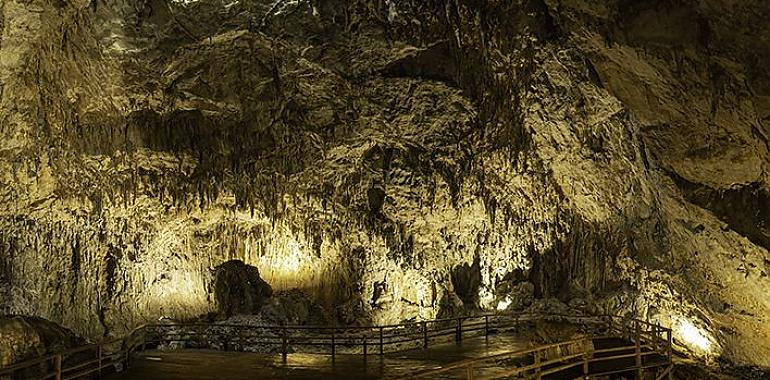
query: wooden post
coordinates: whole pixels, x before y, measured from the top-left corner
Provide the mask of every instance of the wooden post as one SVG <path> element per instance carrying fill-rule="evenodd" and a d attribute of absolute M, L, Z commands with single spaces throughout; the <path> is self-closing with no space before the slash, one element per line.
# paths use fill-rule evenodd
<path fill-rule="evenodd" d="M 535 378 L 536 380 L 540 380 L 542 379 L 541 372 L 541 367 L 540 365 L 541 361 L 540 352 L 535 350 L 534 355 L 535 374 Z"/>
<path fill-rule="evenodd" d="M 645 331 L 649 334 L 649 338 L 652 351 L 656 351 L 656 342 L 657 338 L 656 331 L 654 327 L 646 326 L 645 329 L 649 328 L 649 331 Z"/>
<path fill-rule="evenodd" d="M 332 359 L 334 362 L 336 354 L 335 339 L 335 332 L 336 328 L 332 327 L 331 340 L 331 349 Z"/>
<path fill-rule="evenodd" d="M 456 334 L 456 342 L 461 342 L 462 340 L 462 319 L 460 316 L 458 319 L 457 317 Z"/>
<path fill-rule="evenodd" d="M 473 363 L 469 363 L 467 368 L 466 373 L 467 380 L 473 380 L 474 377 L 473 372 Z"/>
<path fill-rule="evenodd" d="M 428 337 L 427 322 L 424 321 L 420 324 L 422 324 L 423 340 L 423 348 L 426 349 L 428 348 L 429 344 Z"/>
<path fill-rule="evenodd" d="M 284 364 L 287 360 L 288 349 L 287 338 L 287 331 L 286 327 L 282 327 L 282 357 Z"/>
<path fill-rule="evenodd" d="M 584 351 L 583 364 L 583 375 L 587 377 L 589 373 L 589 357 L 591 349 L 589 348 L 589 344 L 590 340 L 586 337 L 584 341 L 583 347 Z"/>
<path fill-rule="evenodd" d="M 55 361 L 54 366 L 55 364 L 55 373 L 56 371 L 55 378 L 57 380 L 62 380 L 62 354 L 61 356 L 60 354 L 55 356 Z"/>
<path fill-rule="evenodd" d="M 673 380 L 673 369 L 674 371 L 673 362 L 673 354 L 672 349 L 673 343 L 672 330 L 669 328 L 667 331 L 667 338 L 668 344 L 667 349 L 667 353 L 669 364 L 670 370 L 668 373 L 668 380 Z"/>
<path fill-rule="evenodd" d="M 97 352 L 98 372 L 98 377 L 101 378 L 102 374 L 102 363 L 103 349 L 101 344 L 98 344 L 97 348 Z"/>
<path fill-rule="evenodd" d="M 489 333 L 489 316 L 487 315 L 484 316 L 485 320 L 485 337 L 488 341 Z"/>
<path fill-rule="evenodd" d="M 380 356 L 384 355 L 384 330 L 383 332 L 384 328 L 380 326 L 379 331 L 379 352 Z"/>
<path fill-rule="evenodd" d="M 635 336 L 636 334 L 635 341 L 636 339 L 635 346 L 636 359 L 637 379 L 639 380 L 643 380 L 642 373 L 642 369 L 641 346 L 641 340 L 640 327 L 638 321 L 635 321 Z"/>
<path fill-rule="evenodd" d="M 366 361 L 367 355 L 367 339 L 365 335 L 363 338 L 363 352 L 364 358 Z"/>
<path fill-rule="evenodd" d="M 128 347 L 125 345 L 125 341 L 124 340 L 123 345 L 125 350 L 125 359 L 124 357 L 125 368 L 128 369 L 130 365 L 129 360 L 130 362 L 130 347 Z"/>

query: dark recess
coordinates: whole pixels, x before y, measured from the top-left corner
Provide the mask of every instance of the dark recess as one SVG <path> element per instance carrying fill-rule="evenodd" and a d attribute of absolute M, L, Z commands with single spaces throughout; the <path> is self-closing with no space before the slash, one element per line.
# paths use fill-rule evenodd
<path fill-rule="evenodd" d="M 455 292 L 465 305 L 473 305 L 478 298 L 478 291 L 482 281 L 480 269 L 480 257 L 476 255 L 472 264 L 472 265 L 465 264 L 455 267 L 451 273 L 451 281 Z"/>
<path fill-rule="evenodd" d="M 215 268 L 214 292 L 221 318 L 226 318 L 239 314 L 256 314 L 273 294 L 272 287 L 260 277 L 258 269 L 239 260 L 231 260 L 220 265 Z"/>
<path fill-rule="evenodd" d="M 728 224 L 729 228 L 744 236 L 755 244 L 770 250 L 770 192 L 759 184 L 755 183 L 739 186 L 728 189 L 715 189 L 705 185 L 691 182 L 674 173 L 668 172 L 689 201 L 715 214 L 719 219 Z"/>

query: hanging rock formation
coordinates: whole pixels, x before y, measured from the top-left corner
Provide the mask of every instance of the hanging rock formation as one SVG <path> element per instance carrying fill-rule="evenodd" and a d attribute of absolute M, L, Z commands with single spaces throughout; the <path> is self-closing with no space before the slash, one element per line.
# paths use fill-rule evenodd
<path fill-rule="evenodd" d="M 720 356 L 735 363 L 770 366 L 770 305 L 764 295 L 770 287 L 770 191 L 770 78 L 764 64 L 770 60 L 770 6 L 761 0 L 659 0 L 655 2 L 567 0 L 460 1 L 119 0 L 95 1 L 4 0 L 0 10 L 0 311 L 46 317 L 95 340 L 159 318 L 190 319 L 219 310 L 212 270 L 233 259 L 254 267 L 276 291 L 301 289 L 343 323 L 387 323 L 478 310 L 525 306 L 537 299 L 556 299 L 597 312 L 628 314 L 674 327 L 677 346 L 712 359 Z M 691 330 L 703 335 L 708 347 L 692 343 Z"/>

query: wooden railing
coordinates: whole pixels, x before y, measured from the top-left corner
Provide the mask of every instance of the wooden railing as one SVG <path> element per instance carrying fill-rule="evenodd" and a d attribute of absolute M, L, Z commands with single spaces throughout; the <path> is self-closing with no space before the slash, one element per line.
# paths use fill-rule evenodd
<path fill-rule="evenodd" d="M 0 368 L 0 380 L 10 379 L 41 380 L 49 379 L 62 380 L 76 379 L 96 375 L 100 376 L 105 369 L 123 366 L 127 367 L 133 353 L 143 348 L 145 340 L 145 328 L 142 326 L 129 333 L 125 338 L 108 340 L 95 344 L 91 344 L 28 360 L 6 367 Z"/>
<path fill-rule="evenodd" d="M 636 352 L 621 357 L 643 358 L 649 354 L 651 348 L 671 354 L 671 330 L 641 321 L 610 316 L 590 316 L 527 314 L 488 314 L 483 315 L 432 320 L 381 326 L 344 327 L 330 326 L 260 326 L 188 323 L 154 324 L 140 326 L 124 338 L 81 347 L 55 354 L 22 362 L 6 368 L 0 368 L 0 380 L 21 376 L 25 379 L 75 379 L 89 375 L 101 375 L 106 368 L 128 367 L 133 353 L 149 348 L 179 348 L 216 349 L 230 351 L 253 351 L 281 353 L 285 360 L 290 351 L 307 353 L 330 354 L 333 360 L 338 354 L 378 355 L 415 348 L 427 348 L 434 344 L 452 341 L 458 342 L 467 337 L 484 336 L 503 331 L 519 329 L 538 321 L 562 321 L 582 325 L 592 325 L 595 331 L 624 338 L 637 337 Z M 532 356 L 534 362 L 524 367 L 512 369 L 510 374 L 535 372 L 543 376 L 556 370 L 555 363 L 563 363 L 557 367 L 569 368 L 575 365 L 572 361 L 580 358 L 590 364 L 602 359 L 591 356 L 613 352 L 612 350 L 589 350 L 584 339 L 552 344 L 531 349 L 461 362 L 436 370 L 417 375 L 417 377 L 430 377 L 427 373 L 441 373 L 463 368 L 471 379 L 474 369 L 484 361 Z M 544 354 L 550 349 L 571 346 L 581 341 L 586 348 L 579 353 L 550 359 Z"/>
<path fill-rule="evenodd" d="M 479 336 L 487 336 L 498 331 L 521 328 L 525 324 L 548 319 L 561 320 L 583 324 L 606 325 L 601 317 L 533 314 L 489 314 L 484 315 L 452 318 L 379 326 L 344 327 L 328 326 L 255 326 L 220 324 L 156 324 L 146 326 L 147 336 L 147 345 L 153 347 L 163 347 L 210 348 L 233 351 L 245 351 L 252 347 L 260 347 L 260 351 L 269 351 L 280 353 L 285 357 L 291 347 L 297 352 L 336 355 L 341 353 L 370 355 L 401 351 L 416 348 L 427 348 L 434 344 L 451 341 L 460 341 L 464 338 Z"/>
<path fill-rule="evenodd" d="M 435 378 L 452 373 L 458 374 L 469 380 L 504 378 L 514 377 L 539 380 L 549 375 L 560 373 L 573 369 L 572 377 L 591 378 L 626 372 L 636 372 L 636 379 L 642 379 L 644 370 L 653 370 L 657 371 L 656 380 L 672 377 L 672 330 L 664 327 L 640 320 L 613 316 L 604 316 L 607 326 L 607 335 L 589 335 L 582 338 L 549 344 L 527 349 L 465 360 L 411 375 L 407 379 Z M 614 338 L 630 343 L 614 347 L 601 349 L 594 349 L 594 342 Z M 501 362 L 515 363 L 498 369 L 494 364 Z M 608 363 L 603 368 L 596 363 Z"/>

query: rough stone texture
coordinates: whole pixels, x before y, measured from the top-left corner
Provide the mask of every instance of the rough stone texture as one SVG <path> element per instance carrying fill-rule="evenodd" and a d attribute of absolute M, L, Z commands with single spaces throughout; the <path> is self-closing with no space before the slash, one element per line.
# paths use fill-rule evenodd
<path fill-rule="evenodd" d="M 18 316 L 2 316 L 0 320 L 0 367 L 9 366 L 18 362 L 50 354 L 82 345 L 86 342 L 69 330 L 41 318 Z"/>
<path fill-rule="evenodd" d="M 216 273 L 214 283 L 214 292 L 220 317 L 227 318 L 237 314 L 257 314 L 264 304 L 268 302 L 273 293 L 271 286 L 261 279 L 257 268 L 245 264 L 239 260 L 231 260 L 216 267 Z"/>
<path fill-rule="evenodd" d="M 542 321 L 535 324 L 534 328 L 529 333 L 532 348 L 567 341 L 575 341 L 586 338 L 586 336 L 592 332 L 583 330 L 583 326 L 576 326 L 562 323 L 546 322 Z M 595 349 L 590 340 L 561 346 L 553 347 L 545 350 L 543 354 L 547 361 L 570 355 L 578 354 L 585 351 L 585 345 L 590 344 L 590 349 Z"/>
<path fill-rule="evenodd" d="M 770 366 L 769 288 L 770 78 L 767 73 L 770 6 L 761 0 L 558 1 L 373 1 L 197 1 L 127 0 L 61 2 L 6 0 L 0 4 L 0 289 L 3 310 L 47 317 L 90 337 L 121 333 L 135 325 L 164 315 L 181 320 L 216 311 L 210 270 L 234 258 L 255 267 L 276 290 L 302 289 L 346 323 L 383 323 L 498 307 L 510 288 L 523 297 L 554 298 L 598 311 L 631 314 L 675 327 L 680 347 L 693 349 L 678 327 L 687 322 L 701 329 L 713 343 L 711 353 L 737 363 Z M 466 273 L 466 281 L 453 281 L 453 274 Z"/>
<path fill-rule="evenodd" d="M 304 293 L 298 290 L 292 290 L 278 293 L 264 306 L 258 316 L 263 322 L 261 323 L 273 326 L 280 325 L 299 326 L 303 325 L 318 326 L 326 326 L 331 324 L 332 320 L 328 312 L 320 305 L 316 303 Z M 223 322 L 226 323 L 233 323 L 237 324 L 238 318 L 232 318 Z M 242 319 L 248 320 L 248 317 L 241 316 Z"/>

